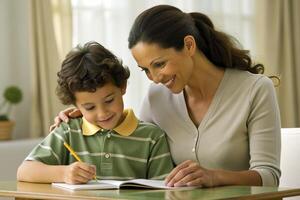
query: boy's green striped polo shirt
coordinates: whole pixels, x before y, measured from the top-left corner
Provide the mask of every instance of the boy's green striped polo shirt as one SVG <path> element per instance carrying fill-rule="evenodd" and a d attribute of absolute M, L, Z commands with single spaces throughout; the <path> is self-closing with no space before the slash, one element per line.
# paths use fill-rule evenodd
<path fill-rule="evenodd" d="M 117 127 L 113 130 L 105 130 L 88 122 L 83 118 L 72 119 L 67 123 L 62 123 L 45 138 L 40 144 L 36 146 L 25 160 L 36 160 L 51 165 L 67 165 L 77 161 L 64 146 L 63 143 L 66 142 L 71 146 L 83 162 L 89 163 L 95 165 L 97 169 L 97 178 L 102 179 L 132 179 L 136 178 L 163 179 L 173 168 L 173 164 L 164 131 L 157 126 L 149 123 L 138 121 L 132 110 L 129 109 L 124 111 L 125 117 L 124 121 Z"/>

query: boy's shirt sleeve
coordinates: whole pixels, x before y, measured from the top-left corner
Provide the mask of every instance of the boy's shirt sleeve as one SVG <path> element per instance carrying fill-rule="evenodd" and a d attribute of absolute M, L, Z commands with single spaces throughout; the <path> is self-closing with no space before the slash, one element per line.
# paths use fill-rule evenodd
<path fill-rule="evenodd" d="M 166 134 L 160 129 L 159 129 L 162 133 L 157 139 L 155 143 L 152 148 L 150 156 L 148 163 L 148 171 L 147 178 L 150 179 L 164 179 L 171 171 L 174 167 L 174 166 L 169 149 L 168 143 L 166 138 Z"/>
<path fill-rule="evenodd" d="M 39 161 L 45 164 L 52 165 L 64 165 L 69 163 L 67 163 L 68 157 L 68 153 L 65 147 L 64 146 L 64 141 L 68 142 L 67 138 L 68 130 L 69 125 L 65 123 L 61 123 L 59 127 L 55 128 L 44 140 L 33 149 L 25 159 L 26 160 L 31 161 L 29 160 L 34 160 Z"/>

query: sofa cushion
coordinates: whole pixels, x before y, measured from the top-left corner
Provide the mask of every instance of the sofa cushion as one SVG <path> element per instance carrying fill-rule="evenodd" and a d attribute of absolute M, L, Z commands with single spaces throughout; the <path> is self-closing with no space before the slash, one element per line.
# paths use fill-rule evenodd
<path fill-rule="evenodd" d="M 1 181 L 16 180 L 16 174 L 18 167 L 29 153 L 37 144 L 41 142 L 42 138 L 40 138 L 36 139 L 17 140 L 5 141 L 0 141 L 0 154 L 1 164 L 0 179 Z"/>

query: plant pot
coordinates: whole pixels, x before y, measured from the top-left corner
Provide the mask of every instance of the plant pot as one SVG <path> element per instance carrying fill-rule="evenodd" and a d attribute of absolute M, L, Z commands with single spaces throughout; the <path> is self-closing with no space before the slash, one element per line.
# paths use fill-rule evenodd
<path fill-rule="evenodd" d="M 11 139 L 12 131 L 14 127 L 14 122 L 12 121 L 0 121 L 0 140 L 6 140 Z"/>

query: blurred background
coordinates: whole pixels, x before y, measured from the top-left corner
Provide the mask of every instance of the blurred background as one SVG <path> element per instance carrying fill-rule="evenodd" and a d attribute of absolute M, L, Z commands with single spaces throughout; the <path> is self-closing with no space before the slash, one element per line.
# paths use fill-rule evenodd
<path fill-rule="evenodd" d="M 127 47 L 127 38 L 134 19 L 140 12 L 154 5 L 163 4 L 173 5 L 181 9 L 185 12 L 203 12 L 211 18 L 218 30 L 222 30 L 238 39 L 244 49 L 249 49 L 252 57 L 256 62 L 263 63 L 266 68 L 265 74 L 279 76 L 281 80 L 280 86 L 276 88 L 281 114 L 282 127 L 300 127 L 300 119 L 300 4 L 300 0 L 151 0 L 16 0 L 0 0 L 0 98 L 1 103 L 3 99 L 3 92 L 7 86 L 14 85 L 20 87 L 23 93 L 23 99 L 21 103 L 13 107 L 10 117 L 15 121 L 15 125 L 12 137 L 14 139 L 41 137 L 48 134 L 48 129 L 54 118 L 60 110 L 65 108 L 58 100 L 55 93 L 56 83 L 56 73 L 60 68 L 60 64 L 68 51 L 73 47 L 91 40 L 99 42 L 122 59 L 124 64 L 130 68 L 131 74 L 125 99 L 125 107 L 131 107 L 138 115 L 141 103 L 150 82 L 146 77 L 137 67 Z"/>

